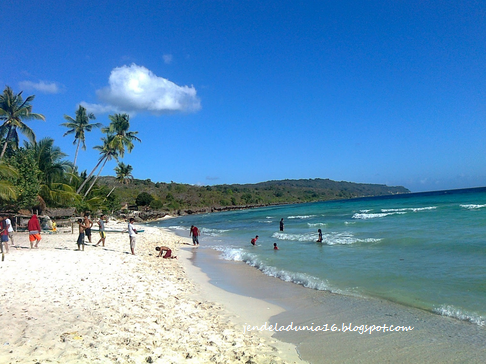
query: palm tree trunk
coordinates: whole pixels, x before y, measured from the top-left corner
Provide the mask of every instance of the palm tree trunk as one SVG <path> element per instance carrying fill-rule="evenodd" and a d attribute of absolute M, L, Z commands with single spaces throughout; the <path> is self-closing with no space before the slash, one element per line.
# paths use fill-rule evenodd
<path fill-rule="evenodd" d="M 81 185 L 76 192 L 78 195 L 79 193 L 85 185 L 89 179 L 93 174 L 98 167 L 105 158 L 104 156 L 103 158 L 101 158 L 97 164 Z"/>
<path fill-rule="evenodd" d="M 111 190 L 106 197 L 107 199 L 109 197 L 116 187 L 115 185 Z"/>
<path fill-rule="evenodd" d="M 7 145 L 8 143 L 8 139 L 9 141 L 11 131 L 11 127 L 9 127 L 5 140 L 2 151 L 0 157 L 0 159 L 2 159 L 6 150 Z"/>
<path fill-rule="evenodd" d="M 102 166 L 99 171 L 94 180 L 84 195 L 85 198 L 90 191 L 96 182 L 99 176 L 105 165 L 108 160 L 106 157 L 105 160 Z"/>
<path fill-rule="evenodd" d="M 75 171 L 76 163 L 79 149 L 80 143 L 80 139 L 78 139 L 77 147 L 76 149 L 75 156 L 73 164 L 73 174 Z M 69 183 L 71 184 L 73 176 L 74 175 L 71 175 Z"/>

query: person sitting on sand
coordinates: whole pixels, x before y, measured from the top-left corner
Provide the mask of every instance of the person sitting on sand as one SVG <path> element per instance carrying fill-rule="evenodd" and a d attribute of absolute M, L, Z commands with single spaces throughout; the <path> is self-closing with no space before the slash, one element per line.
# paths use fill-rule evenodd
<path fill-rule="evenodd" d="M 320 229 L 318 229 L 318 240 L 315 242 L 322 242 L 322 230 Z"/>
<path fill-rule="evenodd" d="M 256 245 L 256 241 L 257 241 L 259 237 L 257 234 L 256 237 L 251 240 L 251 243 L 254 247 Z"/>
<path fill-rule="evenodd" d="M 177 256 L 172 256 L 172 250 L 168 247 L 164 246 L 160 246 L 155 248 L 156 251 L 159 251 L 159 253 L 157 256 L 157 257 L 161 257 L 161 256 L 165 259 L 177 259 Z M 165 250 L 166 254 L 162 256 Z"/>
<path fill-rule="evenodd" d="M 88 228 L 88 226 L 83 224 L 83 220 L 82 219 L 78 219 L 77 221 L 79 226 L 79 233 L 77 241 L 78 249 L 76 250 L 80 251 L 80 250 L 84 251 L 84 247 L 85 243 L 84 244 L 85 232 L 86 228 Z M 82 250 L 81 248 L 82 246 Z"/>
<path fill-rule="evenodd" d="M 279 249 L 277 245 L 277 243 L 274 243 L 274 248 L 272 249 L 276 250 L 280 250 Z"/>

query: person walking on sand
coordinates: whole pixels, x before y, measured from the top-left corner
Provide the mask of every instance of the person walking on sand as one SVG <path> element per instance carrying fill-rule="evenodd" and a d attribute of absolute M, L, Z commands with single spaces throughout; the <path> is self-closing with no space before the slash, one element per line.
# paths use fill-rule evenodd
<path fill-rule="evenodd" d="M 103 248 L 105 245 L 106 234 L 105 229 L 105 223 L 107 223 L 108 222 L 106 216 L 103 214 L 97 222 L 99 226 L 99 229 L 100 239 L 96 245 L 98 247 L 101 241 L 102 243 Z"/>
<path fill-rule="evenodd" d="M 88 238 L 89 243 L 92 244 L 91 237 L 91 227 L 93 226 L 93 222 L 90 218 L 90 214 L 89 213 L 85 213 L 84 218 L 84 225 L 86 226 L 85 233 L 85 234 Z"/>
<path fill-rule="evenodd" d="M 133 223 L 135 220 L 134 218 L 130 218 L 129 220 L 128 229 L 130 244 L 131 254 L 134 255 L 135 255 L 134 250 L 135 252 L 136 238 L 137 231 L 135 228 L 133 224 Z"/>
<path fill-rule="evenodd" d="M 5 249 L 5 253 L 9 253 L 8 240 L 8 230 L 7 225 L 5 220 L 6 218 L 2 216 L 0 216 L 0 244 L 2 244 L 3 245 Z M 2 252 L 3 254 L 3 250 L 2 248 Z"/>
<path fill-rule="evenodd" d="M 256 245 L 256 241 L 257 241 L 259 237 L 257 234 L 256 237 L 252 239 L 251 238 L 251 243 L 254 247 Z"/>
<path fill-rule="evenodd" d="M 161 256 L 165 259 L 177 259 L 177 256 L 172 256 L 172 250 L 168 247 L 164 246 L 160 246 L 155 248 L 156 251 L 159 251 L 159 253 L 157 256 L 157 257 L 161 257 Z M 165 250 L 166 254 L 162 256 Z"/>
<path fill-rule="evenodd" d="M 284 220 L 285 219 L 281 218 L 280 223 L 280 231 L 284 231 Z"/>
<path fill-rule="evenodd" d="M 41 233 L 40 235 L 41 229 L 40 224 L 38 219 L 37 214 L 34 213 L 29 221 L 27 226 L 29 233 L 29 238 L 31 249 L 34 248 L 38 248 L 38 244 L 41 240 Z M 34 241 L 36 242 L 34 247 Z"/>
<path fill-rule="evenodd" d="M 77 241 L 77 245 L 78 247 L 77 251 L 84 251 L 84 247 L 85 243 L 84 244 L 85 233 L 86 227 L 88 226 L 83 224 L 83 219 L 79 218 L 81 219 L 78 219 L 79 233 Z M 81 248 L 82 246 L 82 250 Z"/>
<path fill-rule="evenodd" d="M 196 226 L 192 225 L 190 229 L 190 236 L 192 236 L 193 245 L 199 245 L 198 236 L 200 235 L 200 231 Z"/>

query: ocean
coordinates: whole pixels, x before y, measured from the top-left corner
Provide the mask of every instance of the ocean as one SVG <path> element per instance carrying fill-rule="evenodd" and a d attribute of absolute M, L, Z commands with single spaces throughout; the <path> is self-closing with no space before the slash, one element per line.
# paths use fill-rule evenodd
<path fill-rule="evenodd" d="M 342 295 L 377 298 L 484 326 L 486 321 L 486 188 L 444 191 L 258 208 L 246 210 L 186 216 L 157 222 L 150 225 L 167 228 L 180 235 L 188 237 L 190 225 L 196 225 L 201 231 L 200 248 L 218 250 L 220 259 L 244 262 L 269 276 L 316 290 L 328 291 Z M 322 230 L 323 243 L 316 242 L 318 228 Z M 260 236 L 255 247 L 249 241 L 257 235 Z M 279 231 L 279 221 L 284 218 L 284 231 Z M 273 250 L 274 243 L 278 244 L 279 250 Z"/>

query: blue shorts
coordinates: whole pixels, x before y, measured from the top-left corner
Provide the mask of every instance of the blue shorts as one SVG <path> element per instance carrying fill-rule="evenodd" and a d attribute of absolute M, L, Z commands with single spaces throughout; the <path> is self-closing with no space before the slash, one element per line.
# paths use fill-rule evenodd
<path fill-rule="evenodd" d="M 2 242 L 6 242 L 10 241 L 8 239 L 8 235 L 1 235 L 1 240 Z"/>

